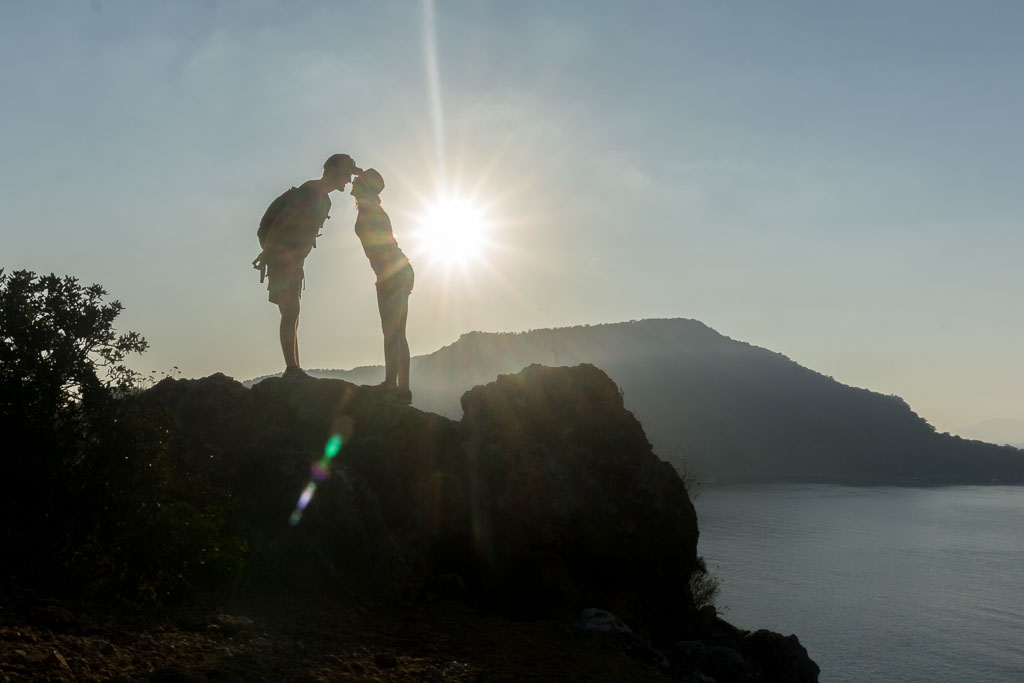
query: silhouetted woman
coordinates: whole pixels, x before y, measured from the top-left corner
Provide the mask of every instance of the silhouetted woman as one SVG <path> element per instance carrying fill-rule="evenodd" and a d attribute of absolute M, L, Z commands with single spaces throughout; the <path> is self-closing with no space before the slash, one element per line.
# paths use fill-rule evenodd
<path fill-rule="evenodd" d="M 410 352 L 406 336 L 406 326 L 408 314 L 408 300 L 414 284 L 414 273 L 408 259 L 397 245 L 388 214 L 382 209 L 379 195 L 385 185 L 382 176 L 374 169 L 367 169 L 357 176 L 352 183 L 351 193 L 355 199 L 358 212 L 355 230 L 376 277 L 377 298 L 384 338 L 385 376 L 383 383 L 370 388 L 390 393 L 402 403 L 411 403 L 411 392 L 409 382 Z"/>

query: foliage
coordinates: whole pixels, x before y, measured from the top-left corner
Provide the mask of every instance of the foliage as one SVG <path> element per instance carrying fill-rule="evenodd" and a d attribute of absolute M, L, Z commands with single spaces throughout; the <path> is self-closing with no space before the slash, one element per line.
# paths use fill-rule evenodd
<path fill-rule="evenodd" d="M 706 563 L 703 557 L 698 557 L 696 567 L 689 579 L 689 585 L 694 604 L 698 610 L 707 606 L 714 606 L 714 602 L 720 591 L 721 579 L 708 571 Z"/>
<path fill-rule="evenodd" d="M 74 277 L 50 275 L 42 276 L 23 270 L 7 274 L 0 268 L 0 333 L 3 343 L 0 347 L 0 381 L 5 391 L 16 387 L 21 397 L 30 400 L 25 410 L 33 415 L 51 413 L 58 418 L 74 408 L 79 401 L 86 403 L 105 398 L 111 389 L 125 391 L 133 387 L 139 376 L 123 363 L 129 354 L 144 352 L 149 345 L 136 331 L 117 335 L 112 323 L 124 308 L 119 301 L 104 302 L 105 290 L 99 285 L 82 286 Z"/>
<path fill-rule="evenodd" d="M 691 501 L 695 501 L 700 495 L 700 488 L 702 485 L 697 473 L 690 467 L 681 447 L 677 446 L 666 454 L 666 459 L 670 462 L 674 464 L 675 468 L 687 491 L 687 493 Z"/>
<path fill-rule="evenodd" d="M 90 594 L 153 602 L 164 601 L 189 590 L 210 586 L 241 571 L 246 545 L 228 531 L 226 521 L 234 500 L 215 489 L 210 473 L 197 456 L 196 448 L 166 414 L 141 404 L 135 397 L 125 397 L 118 402 L 117 418 L 100 426 L 76 469 L 70 492 L 95 510 L 93 517 L 78 525 L 76 537 L 84 540 L 61 558 L 67 565 L 64 572 Z"/>
<path fill-rule="evenodd" d="M 6 548 L 0 563 L 4 578 L 131 600 L 158 600 L 230 575 L 239 569 L 245 547 L 224 530 L 229 501 L 215 494 L 207 472 L 189 458 L 189 445 L 167 416 L 143 406 L 135 394 L 142 377 L 124 364 L 128 356 L 146 350 L 147 343 L 137 332 L 116 333 L 113 323 L 124 307 L 117 301 L 105 302 L 106 291 L 99 285 L 81 286 L 74 277 L 38 276 L 28 271 L 0 272 L 0 424 L 6 452 L 0 463 L 0 492 L 3 514 L 0 538 Z"/>

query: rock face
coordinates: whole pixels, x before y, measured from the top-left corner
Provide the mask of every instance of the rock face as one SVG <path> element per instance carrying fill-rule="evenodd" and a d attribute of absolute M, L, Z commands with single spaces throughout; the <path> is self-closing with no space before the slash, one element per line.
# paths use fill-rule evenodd
<path fill-rule="evenodd" d="M 410 592 L 442 576 L 456 574 L 480 603 L 529 616 L 599 602 L 627 615 L 693 619 L 687 580 L 696 565 L 697 519 L 683 484 L 670 465 L 655 457 L 639 423 L 624 407 L 615 385 L 593 365 L 568 369 L 534 366 L 464 394 L 465 418 L 459 423 L 396 403 L 376 393 L 336 380 L 265 380 L 249 390 L 219 374 L 200 380 L 163 380 L 147 397 L 168 407 L 213 456 L 254 547 L 254 570 L 282 580 L 337 584 L 355 591 Z M 333 434 L 341 435 L 342 446 L 296 529 L 286 524 L 314 464 Z"/>
<path fill-rule="evenodd" d="M 692 618 L 687 579 L 696 567 L 697 524 L 695 512 L 682 481 L 671 465 L 655 457 L 638 421 L 624 407 L 616 386 L 599 369 L 585 364 L 570 370 L 532 365 L 516 375 L 501 376 L 495 383 L 475 388 L 462 396 L 467 443 L 465 454 L 473 472 L 479 502 L 471 512 L 480 520 L 478 540 L 487 566 L 483 576 L 499 579 L 498 592 L 518 605 L 531 605 L 531 596 L 550 595 L 563 601 L 606 605 L 626 616 L 640 608 L 642 620 L 679 615 Z"/>
<path fill-rule="evenodd" d="M 674 467 L 655 456 L 639 422 L 625 409 L 616 385 L 597 367 L 551 368 L 535 365 L 465 393 L 461 423 L 403 405 L 342 380 L 269 378 L 249 389 L 220 374 L 197 380 L 165 379 L 142 398 L 167 409 L 196 441 L 189 450 L 200 453 L 232 506 L 232 523 L 251 544 L 245 580 L 254 590 L 283 587 L 408 599 L 430 594 L 462 598 L 481 607 L 525 617 L 548 616 L 595 605 L 612 610 L 659 648 L 687 640 L 690 652 L 707 653 L 699 643 L 708 623 L 694 608 L 687 581 L 695 569 L 698 532 L 694 508 Z M 311 481 L 316 490 L 297 525 L 288 524 L 300 495 Z M 341 449 L 331 460 L 323 457 L 332 436 Z M 726 640 L 743 652 L 739 635 Z M 753 662 L 749 671 L 770 671 Z"/>

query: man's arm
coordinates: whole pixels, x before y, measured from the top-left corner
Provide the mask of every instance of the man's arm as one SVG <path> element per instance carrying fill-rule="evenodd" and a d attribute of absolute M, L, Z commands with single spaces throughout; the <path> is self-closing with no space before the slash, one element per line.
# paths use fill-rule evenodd
<path fill-rule="evenodd" d="M 275 238 L 275 233 L 281 235 L 282 227 L 292 220 L 297 212 L 292 206 L 287 206 L 279 213 L 267 231 L 265 238 L 260 244 L 261 248 L 266 249 L 268 245 L 274 246 Z"/>
<path fill-rule="evenodd" d="M 287 206 L 279 213 L 263 237 L 260 242 L 261 251 L 252 262 L 252 267 L 260 271 L 260 282 L 263 283 L 266 277 L 268 264 L 267 257 L 268 251 L 272 251 L 277 246 L 275 236 L 282 234 L 283 226 L 292 219 L 296 212 L 293 207 Z"/>

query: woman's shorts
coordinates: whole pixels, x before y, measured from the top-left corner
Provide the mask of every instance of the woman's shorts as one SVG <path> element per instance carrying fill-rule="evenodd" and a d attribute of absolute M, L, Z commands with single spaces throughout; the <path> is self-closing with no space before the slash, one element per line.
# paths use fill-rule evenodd
<path fill-rule="evenodd" d="M 379 295 L 389 295 L 395 293 L 402 293 L 407 294 L 412 291 L 414 284 L 414 272 L 410 264 L 408 264 L 386 279 L 376 283 L 377 290 Z"/>
<path fill-rule="evenodd" d="M 408 299 L 414 285 L 414 275 L 411 266 L 407 266 L 385 280 L 377 283 L 377 294 L 378 306 L 383 330 L 386 335 L 401 327 L 403 318 L 407 313 Z"/>

